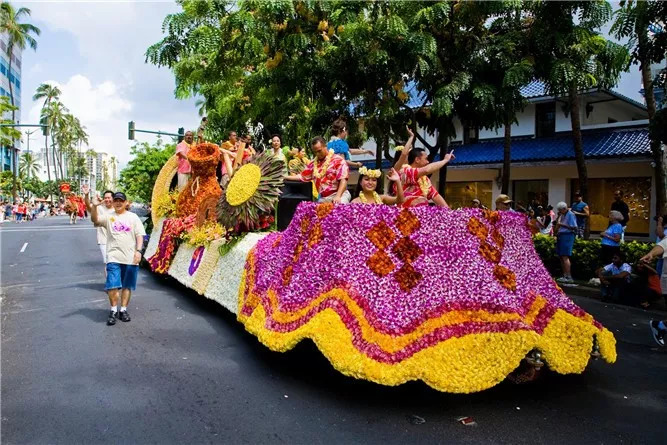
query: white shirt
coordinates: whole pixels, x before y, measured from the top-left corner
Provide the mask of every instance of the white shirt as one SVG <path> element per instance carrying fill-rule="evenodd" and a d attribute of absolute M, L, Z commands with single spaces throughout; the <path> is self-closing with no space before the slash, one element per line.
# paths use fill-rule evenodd
<path fill-rule="evenodd" d="M 97 226 L 97 244 L 106 245 L 107 241 L 107 230 L 106 226 Z M 98 216 L 108 216 L 115 212 L 114 207 L 108 208 L 103 204 L 97 205 Z"/>

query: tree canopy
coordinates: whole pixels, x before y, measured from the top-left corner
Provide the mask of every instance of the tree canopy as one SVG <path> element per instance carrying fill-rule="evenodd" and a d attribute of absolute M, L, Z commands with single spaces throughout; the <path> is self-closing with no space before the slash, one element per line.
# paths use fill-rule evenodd
<path fill-rule="evenodd" d="M 130 200 L 140 202 L 146 203 L 150 202 L 153 186 L 162 167 L 175 152 L 175 144 L 163 144 L 159 139 L 158 142 L 152 145 L 144 142 L 134 145 L 131 149 L 131 153 L 134 157 L 122 171 L 120 176 L 119 185 L 120 189 L 125 192 Z"/>

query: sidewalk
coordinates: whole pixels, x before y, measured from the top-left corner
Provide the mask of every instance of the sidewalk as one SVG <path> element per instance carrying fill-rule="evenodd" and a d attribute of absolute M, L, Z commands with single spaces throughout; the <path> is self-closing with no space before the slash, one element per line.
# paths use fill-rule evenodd
<path fill-rule="evenodd" d="M 575 282 L 575 285 L 570 285 L 559 283 L 566 294 L 594 299 L 599 301 L 601 300 L 600 289 L 597 287 Z M 648 310 L 667 311 L 667 305 L 664 298 L 662 298 L 652 303 Z M 628 306 L 626 307 L 634 307 L 637 309 L 644 310 L 642 307 Z"/>

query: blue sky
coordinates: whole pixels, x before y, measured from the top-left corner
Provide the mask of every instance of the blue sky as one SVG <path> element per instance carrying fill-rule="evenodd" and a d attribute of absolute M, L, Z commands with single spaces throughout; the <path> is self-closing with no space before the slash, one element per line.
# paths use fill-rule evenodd
<path fill-rule="evenodd" d="M 63 91 L 62 101 L 85 125 L 90 135 L 90 147 L 117 157 L 121 162 L 121 168 L 130 158 L 129 150 L 131 143 L 127 139 L 127 121 L 135 120 L 138 128 L 176 132 L 178 127 L 197 128 L 199 117 L 193 100 L 181 101 L 174 99 L 174 77 L 168 69 L 145 64 L 144 54 L 147 47 L 160 39 L 162 21 L 166 15 L 180 10 L 178 5 L 171 1 L 135 2 L 93 1 L 63 2 L 49 1 L 37 2 L 23 1 L 16 4 L 32 9 L 32 22 L 42 30 L 37 51 L 27 50 L 23 53 L 22 74 L 22 122 L 37 122 L 41 104 L 32 102 L 31 96 L 42 82 L 57 82 Z M 641 80 L 637 66 L 633 66 L 630 73 L 624 74 L 617 89 L 622 94 L 643 102 L 640 94 Z M 154 141 L 154 136 L 140 135 L 139 140 Z M 40 145 L 41 137 L 30 143 Z"/>

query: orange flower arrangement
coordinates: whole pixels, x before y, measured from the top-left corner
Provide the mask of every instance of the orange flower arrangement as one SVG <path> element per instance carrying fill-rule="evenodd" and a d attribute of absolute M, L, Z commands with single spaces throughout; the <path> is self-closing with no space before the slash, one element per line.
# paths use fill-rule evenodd
<path fill-rule="evenodd" d="M 488 235 L 488 229 L 478 218 L 471 217 L 468 222 L 467 228 L 470 233 L 475 236 L 484 243 Z"/>
<path fill-rule="evenodd" d="M 326 217 L 333 209 L 335 204 L 331 203 L 323 203 L 316 206 L 316 213 L 319 218 L 322 219 Z"/>
<path fill-rule="evenodd" d="M 496 224 L 500 219 L 500 213 L 497 211 L 492 211 L 488 209 L 484 209 L 483 211 L 483 215 L 488 222 L 492 224 Z"/>
<path fill-rule="evenodd" d="M 222 193 L 216 177 L 216 169 L 220 155 L 220 151 L 217 145 L 209 143 L 202 143 L 191 148 L 188 154 L 188 158 L 192 168 L 192 173 L 190 179 L 185 187 L 181 192 L 178 198 L 176 206 L 176 211 L 178 216 L 187 216 L 197 213 L 201 202 L 206 198 L 211 197 L 219 198 Z"/>
<path fill-rule="evenodd" d="M 322 228 L 319 222 L 317 222 L 311 231 L 309 236 L 309 240 L 308 243 L 309 247 L 312 247 L 323 239 L 323 233 Z"/>
<path fill-rule="evenodd" d="M 500 262 L 501 256 L 501 252 L 497 248 L 485 241 L 480 243 L 479 249 L 479 253 L 483 256 L 482 257 L 491 262 L 496 264 Z"/>
<path fill-rule="evenodd" d="M 391 259 L 383 250 L 379 250 L 369 257 L 366 263 L 370 270 L 380 276 L 384 276 L 388 274 L 394 270 L 395 266 Z"/>
<path fill-rule="evenodd" d="M 498 248 L 498 249 L 502 250 L 504 246 L 504 238 L 500 231 L 494 228 L 491 234 L 491 238 Z"/>
<path fill-rule="evenodd" d="M 505 267 L 501 265 L 496 265 L 493 272 L 495 277 L 503 287 L 514 292 L 516 289 L 516 276 L 514 272 Z"/>

